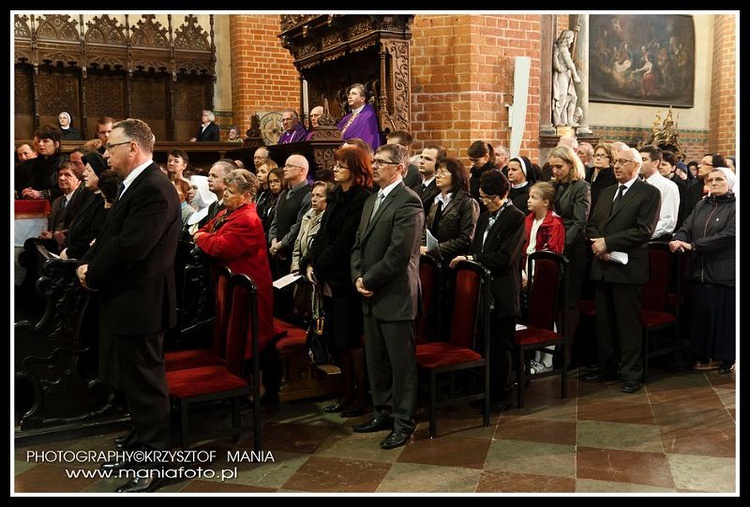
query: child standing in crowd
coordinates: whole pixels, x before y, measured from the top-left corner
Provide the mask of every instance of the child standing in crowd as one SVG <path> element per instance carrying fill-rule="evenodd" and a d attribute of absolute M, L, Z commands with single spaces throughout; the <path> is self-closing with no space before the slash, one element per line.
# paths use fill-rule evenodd
<path fill-rule="evenodd" d="M 526 265 L 527 256 L 536 251 L 551 251 L 562 254 L 565 244 L 565 227 L 561 217 L 552 210 L 555 196 L 555 188 L 551 183 L 543 181 L 534 184 L 529 191 L 528 206 L 529 213 L 525 220 L 525 238 L 524 257 L 522 263 L 522 283 L 525 288 L 527 282 Z M 531 362 L 531 374 L 540 373 L 552 369 L 553 354 L 536 351 L 536 357 Z"/>

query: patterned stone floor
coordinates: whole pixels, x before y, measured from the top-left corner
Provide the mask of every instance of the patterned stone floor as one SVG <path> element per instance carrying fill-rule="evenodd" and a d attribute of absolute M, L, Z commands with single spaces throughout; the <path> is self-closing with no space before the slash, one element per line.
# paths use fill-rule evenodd
<path fill-rule="evenodd" d="M 622 394 L 617 383 L 587 384 L 578 381 L 578 369 L 571 374 L 568 400 L 559 399 L 559 378 L 539 379 L 526 389 L 526 407 L 492 416 L 490 427 L 483 427 L 479 410 L 463 405 L 439 413 L 437 438 L 429 439 L 425 405 L 420 403 L 419 426 L 408 445 L 387 452 L 378 446 L 387 433 L 353 434 L 351 426 L 367 420 L 368 416 L 347 419 L 321 411 L 330 400 L 291 402 L 264 411 L 263 441 L 265 453 L 258 457 L 240 452 L 252 450 L 252 435 L 245 436 L 235 445 L 229 439 L 198 443 L 190 448 L 213 452 L 211 461 L 183 465 L 182 478 L 169 479 L 154 495 L 226 494 L 231 495 L 451 494 L 466 495 L 604 495 L 619 494 L 693 496 L 739 496 L 735 395 L 736 374 L 721 376 L 715 371 L 673 374 L 653 369 L 652 380 L 638 394 Z M 114 449 L 112 438 L 122 431 L 76 439 L 15 448 L 13 494 L 72 493 L 83 495 L 110 493 L 125 480 L 95 476 L 74 478 L 69 475 L 73 470 L 98 472 L 98 462 L 39 463 L 29 458 L 28 451 L 71 450 L 97 451 Z M 222 415 L 210 413 L 205 420 L 227 424 Z"/>

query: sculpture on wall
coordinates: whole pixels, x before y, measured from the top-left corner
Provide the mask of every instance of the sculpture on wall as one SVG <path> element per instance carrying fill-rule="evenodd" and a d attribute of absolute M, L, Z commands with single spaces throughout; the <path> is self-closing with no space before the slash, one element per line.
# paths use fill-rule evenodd
<path fill-rule="evenodd" d="M 553 125 L 558 126 L 578 126 L 575 118 L 578 96 L 576 89 L 576 84 L 582 82 L 572 58 L 570 49 L 575 37 L 574 31 L 566 29 L 562 31 L 554 45 L 552 61 L 553 65 L 553 94 L 552 105 Z"/>

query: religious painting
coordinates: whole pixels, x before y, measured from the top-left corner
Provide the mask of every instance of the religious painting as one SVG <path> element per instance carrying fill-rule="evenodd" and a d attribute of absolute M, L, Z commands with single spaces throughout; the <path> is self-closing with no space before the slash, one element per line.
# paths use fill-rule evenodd
<path fill-rule="evenodd" d="M 631 15 L 609 14 L 608 15 L 590 15 L 589 62 L 590 79 L 589 84 L 589 100 L 599 102 L 681 107 L 685 108 L 694 107 L 695 34 L 692 15 Z"/>

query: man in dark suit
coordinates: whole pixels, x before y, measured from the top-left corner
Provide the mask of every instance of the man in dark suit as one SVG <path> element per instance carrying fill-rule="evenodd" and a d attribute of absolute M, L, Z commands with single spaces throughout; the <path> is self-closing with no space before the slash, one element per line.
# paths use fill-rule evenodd
<path fill-rule="evenodd" d="M 379 445 L 384 449 L 392 449 L 404 445 L 415 428 L 414 414 L 417 398 L 417 378 L 415 326 L 419 297 L 419 249 L 424 221 L 424 211 L 419 197 L 402 183 L 402 174 L 406 163 L 404 147 L 398 144 L 385 144 L 378 149 L 373 160 L 373 178 L 381 189 L 368 198 L 364 206 L 351 256 L 352 279 L 363 303 L 366 360 L 374 407 L 373 419 L 352 428 L 356 432 L 367 433 L 393 428 L 391 432 Z"/>
<path fill-rule="evenodd" d="M 98 292 L 102 323 L 112 336 L 119 363 L 123 390 L 135 430 L 119 445 L 144 450 L 169 450 L 171 446 L 170 425 L 170 407 L 163 355 L 164 332 L 176 325 L 176 298 L 174 263 L 181 226 L 180 202 L 174 187 L 151 159 L 155 137 L 148 125 L 138 119 L 128 119 L 115 124 L 106 147 L 105 155 L 113 169 L 124 178 L 120 193 L 94 245 L 81 260 L 77 274 L 83 286 Z M 116 492 L 135 492 L 152 491 L 159 486 L 159 474 L 150 474 L 145 478 L 135 478 L 118 488 Z M 101 466 L 111 469 L 153 467 L 154 463 L 130 463 L 110 462 Z"/>
<path fill-rule="evenodd" d="M 643 159 L 637 149 L 627 148 L 617 152 L 614 169 L 618 185 L 613 185 L 602 190 L 586 226 L 586 230 L 594 256 L 591 267 L 591 279 L 597 283 L 595 297 L 598 359 L 598 369 L 583 376 L 582 381 L 593 382 L 616 379 L 618 364 L 623 393 L 633 393 L 640 390 L 643 371 L 642 362 L 642 329 L 640 318 L 642 285 L 648 281 L 649 273 L 647 245 L 659 218 L 660 196 L 658 189 L 639 179 L 638 174 Z"/>
<path fill-rule="evenodd" d="M 440 194 L 440 190 L 437 186 L 435 176 L 438 164 L 447 157 L 447 150 L 443 147 L 439 145 L 429 145 L 423 149 L 419 157 L 418 165 L 418 169 L 420 177 L 418 182 L 410 187 L 415 191 L 422 201 L 425 215 L 427 215 L 436 196 Z"/>
<path fill-rule="evenodd" d="M 220 128 L 215 122 L 215 114 L 209 110 L 202 110 L 201 124 L 197 131 L 196 136 L 189 141 L 193 142 L 220 142 Z"/>

